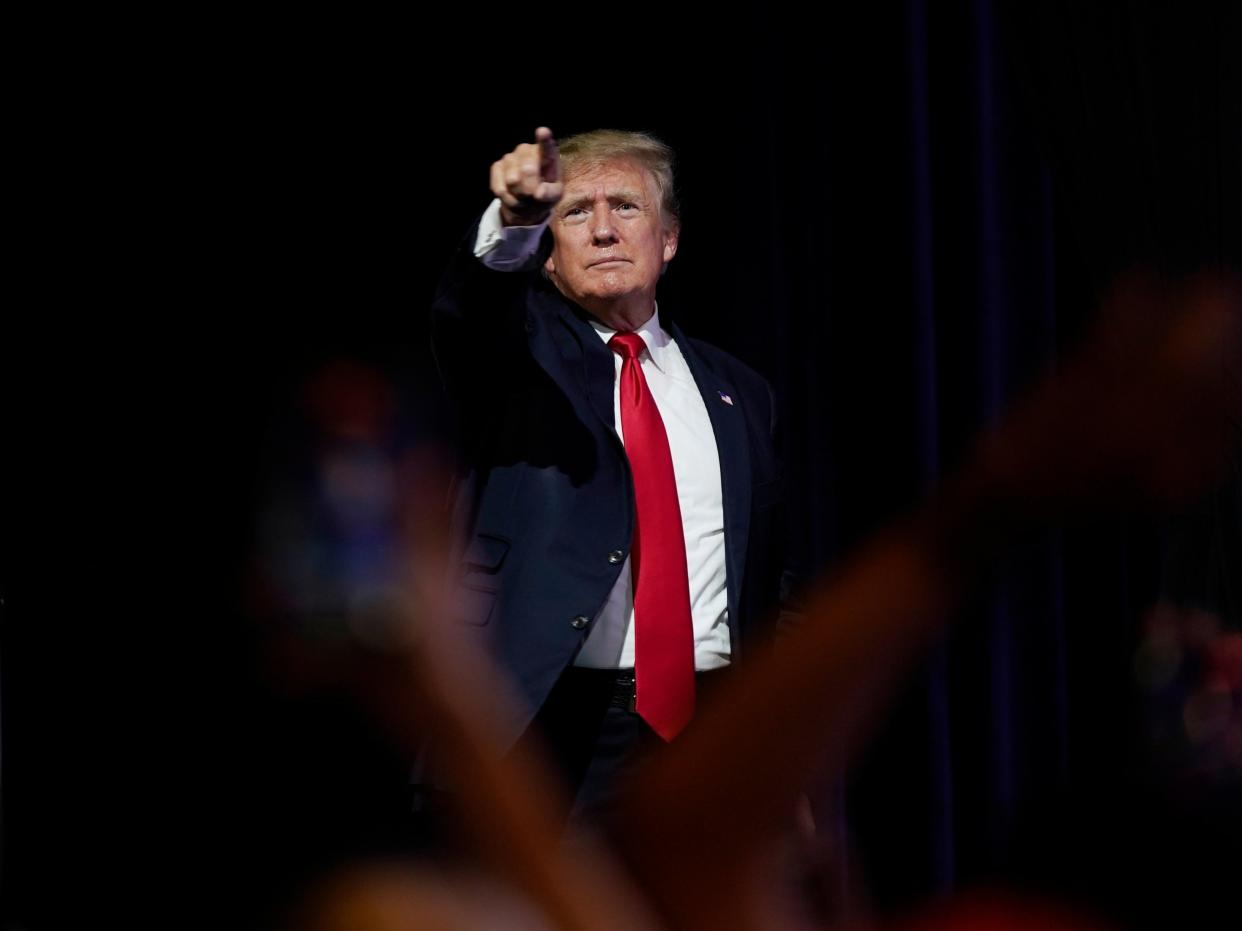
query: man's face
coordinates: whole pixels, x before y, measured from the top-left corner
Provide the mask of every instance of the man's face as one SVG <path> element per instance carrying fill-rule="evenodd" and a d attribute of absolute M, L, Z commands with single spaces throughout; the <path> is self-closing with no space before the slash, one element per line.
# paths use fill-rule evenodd
<path fill-rule="evenodd" d="M 665 223 L 654 178 L 644 167 L 622 159 L 575 174 L 566 182 L 562 199 L 554 209 L 550 223 L 555 245 L 544 267 L 552 281 L 565 296 L 595 315 L 625 306 L 637 308 L 654 301 L 656 286 L 664 264 L 674 258 L 678 237 L 675 223 Z"/>

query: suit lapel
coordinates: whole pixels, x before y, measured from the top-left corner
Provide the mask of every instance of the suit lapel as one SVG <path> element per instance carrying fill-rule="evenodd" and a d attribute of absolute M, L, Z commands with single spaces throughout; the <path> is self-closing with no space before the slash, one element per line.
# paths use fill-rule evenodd
<path fill-rule="evenodd" d="M 740 651 L 740 633 L 737 626 L 740 601 L 740 587 L 745 565 L 750 516 L 751 494 L 751 469 L 747 431 L 739 395 L 735 388 L 711 368 L 684 336 L 678 326 L 670 320 L 664 325 L 680 349 L 700 391 L 713 428 L 720 462 L 726 551 L 727 593 L 732 646 L 735 657 Z"/>
<path fill-rule="evenodd" d="M 581 398 L 584 392 L 590 409 L 609 431 L 614 431 L 614 406 L 613 402 L 614 364 L 612 354 L 587 322 L 579 318 L 563 301 L 551 295 L 544 295 L 549 313 L 530 315 L 527 326 L 532 355 L 570 399 Z"/>

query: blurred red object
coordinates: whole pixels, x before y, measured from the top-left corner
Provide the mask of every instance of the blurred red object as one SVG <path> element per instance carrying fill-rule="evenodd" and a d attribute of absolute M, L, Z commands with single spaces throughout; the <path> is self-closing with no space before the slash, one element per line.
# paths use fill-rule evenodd
<path fill-rule="evenodd" d="M 981 892 L 962 896 L 922 910 L 889 926 L 892 931 L 1115 931 L 1115 925 L 1081 915 L 1062 906 L 998 892 Z"/>
<path fill-rule="evenodd" d="M 376 440 L 381 437 L 394 414 L 396 402 L 395 393 L 388 379 L 371 367 L 349 360 L 337 360 L 324 366 L 306 384 L 304 397 L 314 425 L 334 440 Z"/>

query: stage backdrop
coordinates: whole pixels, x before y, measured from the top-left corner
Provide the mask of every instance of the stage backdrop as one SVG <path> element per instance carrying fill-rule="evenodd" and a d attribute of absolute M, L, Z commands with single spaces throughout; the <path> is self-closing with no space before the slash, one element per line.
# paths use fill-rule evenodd
<path fill-rule="evenodd" d="M 915 508 L 1020 393 L 1071 350 L 1118 275 L 1136 266 L 1162 273 L 1238 269 L 1242 252 L 1242 85 L 1238 4 L 1101 3 L 909 0 L 830 6 L 794 16 L 769 3 L 680 21 L 645 9 L 499 17 L 478 8 L 396 23 L 309 15 L 181 23 L 140 54 L 112 46 L 90 76 L 45 69 L 56 105 L 36 110 L 38 152 L 73 214 L 51 199 L 28 239 L 79 244 L 82 254 L 52 251 L 42 282 L 77 289 L 55 312 L 28 312 L 15 332 L 11 376 L 15 389 L 39 395 L 25 447 L 50 491 L 6 479 L 6 512 L 29 510 L 31 532 L 4 530 L 5 895 L 13 920 L 36 926 L 62 904 L 63 836 L 84 838 L 69 871 L 91 876 L 105 862 L 163 867 L 204 899 L 225 900 L 219 882 L 275 896 L 299 871 L 367 848 L 350 830 L 384 821 L 379 790 L 362 819 L 351 814 L 362 776 L 326 765 L 325 733 L 341 748 L 369 746 L 368 726 L 334 710 L 330 726 L 285 725 L 254 660 L 249 594 L 272 491 L 314 412 L 313 387 L 326 370 L 396 411 L 395 444 L 446 436 L 426 319 L 439 271 L 487 200 L 487 166 L 545 123 L 560 135 L 602 126 L 653 130 L 679 151 L 684 212 L 681 248 L 662 285 L 661 310 L 765 373 L 778 390 L 794 523 L 791 549 L 809 578 L 837 564 L 873 532 Z M 1242 626 L 1238 463 L 1229 484 L 1182 514 L 1093 521 L 1030 538 L 983 585 L 915 674 L 856 766 L 826 779 L 816 804 L 849 869 L 840 894 L 895 908 L 996 878 L 1077 893 L 1151 927 L 1199 927 L 1226 896 L 1227 841 L 1237 844 L 1239 762 L 1221 751 L 1219 720 L 1202 727 L 1195 649 Z M 123 647 L 88 703 L 71 698 L 45 670 L 62 656 L 66 618 Z M 116 832 L 82 829 L 82 760 L 111 760 L 134 802 L 85 806 L 115 820 Z M 134 831 L 161 794 L 163 840 L 122 861 L 111 838 Z M 189 870 L 209 844 L 226 843 L 233 873 Z M 404 768 L 378 751 L 372 774 L 398 797 Z M 1173 641 L 1184 662 L 1151 676 L 1152 652 Z M 172 765 L 164 741 L 192 744 L 191 763 Z M 87 730 L 107 741 L 92 755 L 67 736 Z M 44 504 L 72 500 L 69 519 L 49 519 Z M 117 713 L 105 696 L 130 689 Z"/>

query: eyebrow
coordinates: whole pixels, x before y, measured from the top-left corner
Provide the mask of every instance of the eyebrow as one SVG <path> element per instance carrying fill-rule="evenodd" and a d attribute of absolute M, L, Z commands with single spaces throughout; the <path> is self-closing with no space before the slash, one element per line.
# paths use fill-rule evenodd
<path fill-rule="evenodd" d="M 631 202 L 640 205 L 644 204 L 644 199 L 642 195 L 634 191 L 622 189 L 613 192 L 608 195 L 608 201 L 615 203 Z M 588 205 L 595 200 L 592 196 L 584 194 L 571 200 L 561 202 L 560 211 L 562 215 L 572 209 Z"/>

